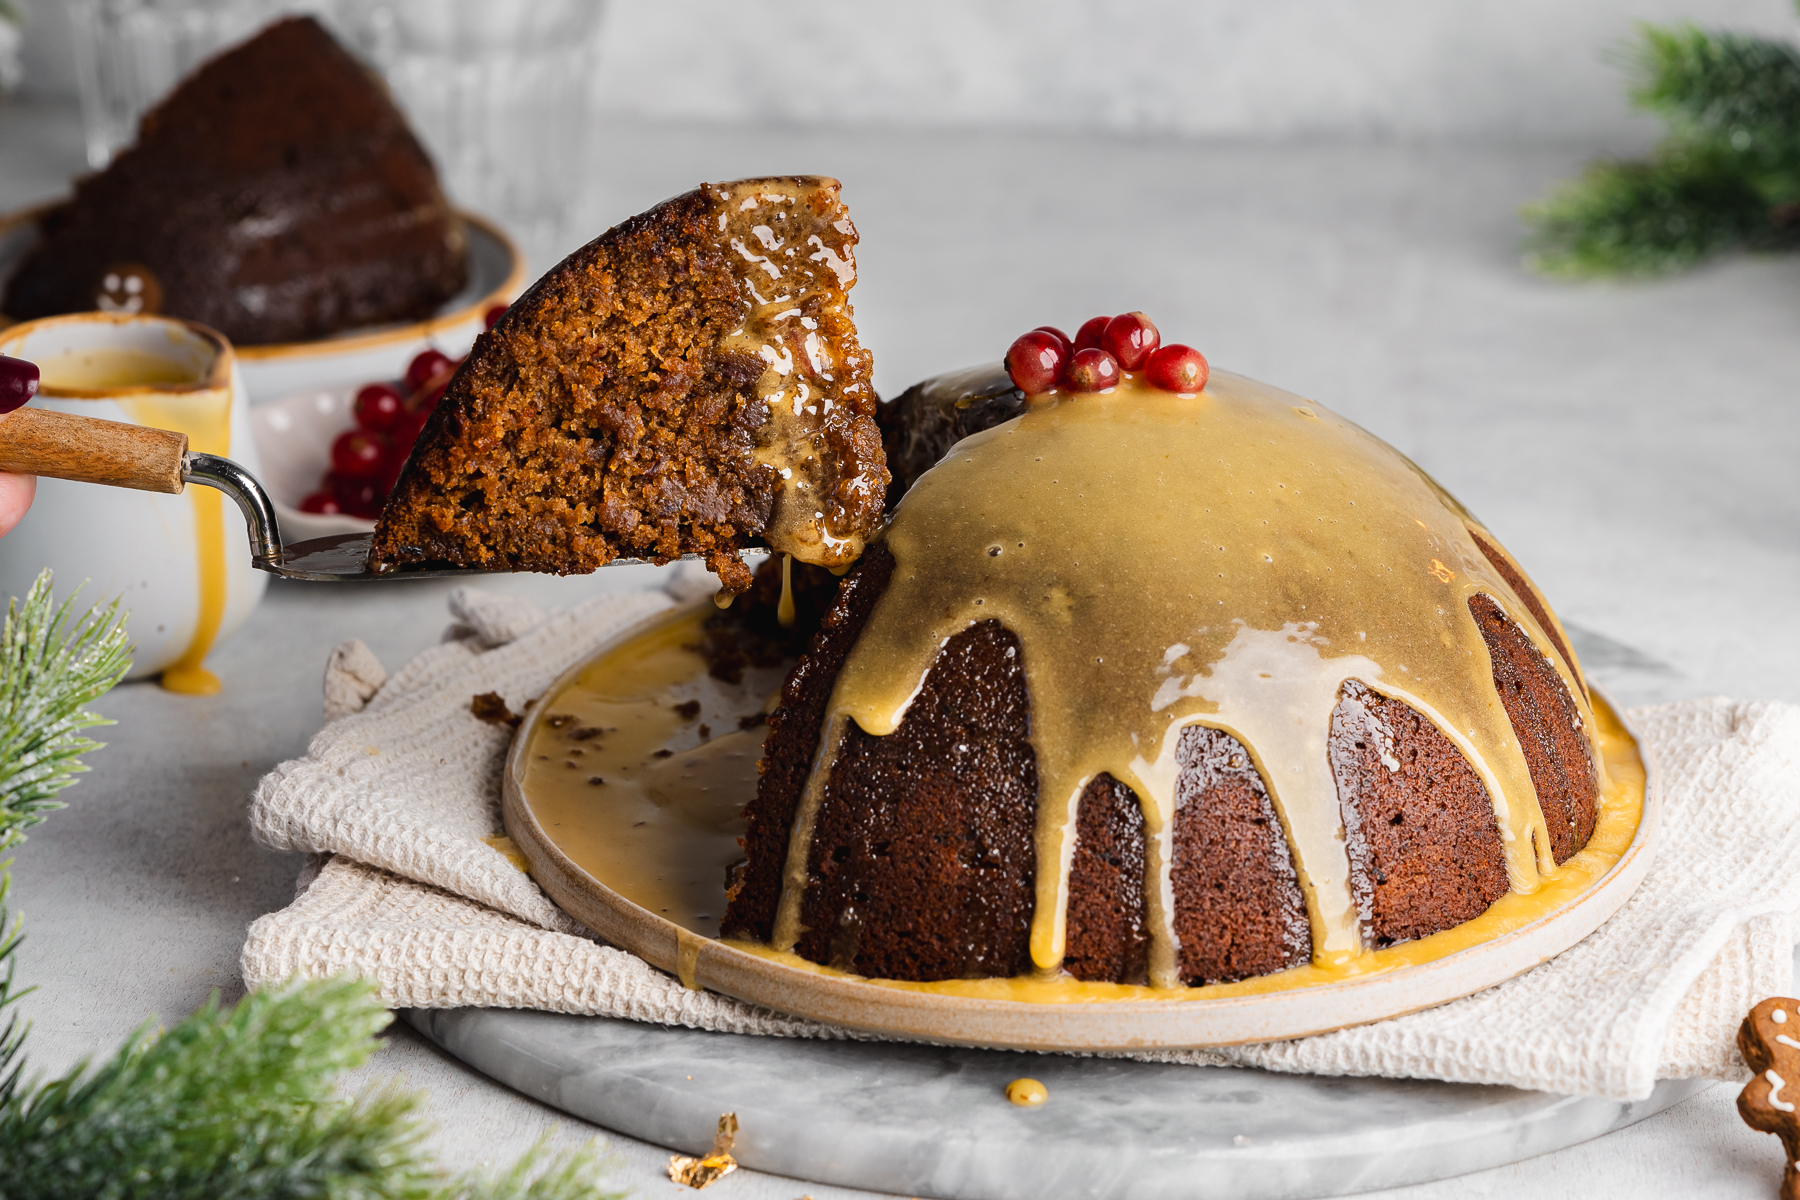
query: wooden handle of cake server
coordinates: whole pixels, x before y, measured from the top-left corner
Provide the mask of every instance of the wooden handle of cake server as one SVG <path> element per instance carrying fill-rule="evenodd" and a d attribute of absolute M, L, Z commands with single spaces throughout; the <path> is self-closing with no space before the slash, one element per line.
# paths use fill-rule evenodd
<path fill-rule="evenodd" d="M 182 464 L 189 442 L 186 434 L 26 406 L 0 418 L 0 471 L 33 475 L 168 494 L 180 494 L 184 487 Z"/>

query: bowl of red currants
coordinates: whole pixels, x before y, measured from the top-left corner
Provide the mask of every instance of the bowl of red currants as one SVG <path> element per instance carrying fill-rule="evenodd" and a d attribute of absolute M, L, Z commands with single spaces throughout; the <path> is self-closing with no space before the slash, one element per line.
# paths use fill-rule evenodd
<path fill-rule="evenodd" d="M 412 358 L 402 379 L 296 392 L 251 409 L 251 419 L 263 469 L 263 482 L 274 501 L 285 541 L 371 530 L 418 436 L 462 360 L 429 347 Z M 486 315 L 489 328 L 505 310 L 499 304 Z"/>

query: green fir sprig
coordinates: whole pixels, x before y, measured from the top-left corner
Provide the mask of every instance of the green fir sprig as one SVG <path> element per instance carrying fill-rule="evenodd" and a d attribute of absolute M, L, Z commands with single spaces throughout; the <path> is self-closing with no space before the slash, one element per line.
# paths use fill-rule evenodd
<path fill-rule="evenodd" d="M 75 781 L 73 776 L 88 769 L 78 757 L 103 745 L 82 735 L 83 730 L 112 723 L 85 707 L 119 682 L 131 665 L 125 618 L 116 600 L 71 619 L 73 596 L 56 606 L 49 571 L 41 573 L 22 602 L 10 600 L 0 639 L 0 854 L 24 841 L 24 830 L 41 821 L 46 812 L 62 806 L 54 798 Z"/>
<path fill-rule="evenodd" d="M 532 1148 L 509 1168 L 470 1171 L 451 1183 L 438 1200 L 621 1200 L 626 1193 L 597 1191 L 594 1181 L 613 1166 L 594 1141 L 570 1151 L 553 1150 L 548 1132 Z"/>
<path fill-rule="evenodd" d="M 1648 159 L 1600 162 L 1524 213 L 1529 227 L 1528 262 L 1544 272 L 1574 276 L 1655 275 L 1680 269 L 1729 249 L 1783 249 L 1800 246 L 1800 49 L 1783 41 L 1687 26 L 1645 26 L 1620 58 L 1631 80 L 1630 96 L 1635 105 L 1662 118 L 1668 130 Z"/>
<path fill-rule="evenodd" d="M 43 1082 L 23 1078 L 25 1030 L 17 1017 L 15 975 L 21 922 L 7 911 L 11 864 L 0 861 L 0 1145 L 0 1196 L 7 1200 L 313 1200 L 617 1200 L 596 1186 L 608 1163 L 594 1144 L 556 1153 L 544 1139 L 510 1168 L 452 1176 L 436 1167 L 425 1150 L 418 1098 L 389 1088 L 347 1102 L 336 1097 L 338 1074 L 364 1064 L 379 1044 L 376 1035 L 391 1020 L 371 983 L 348 979 L 299 981 L 253 994 L 227 1010 L 216 997 L 165 1032 L 146 1023 L 109 1059 Z M 84 768 L 77 756 L 100 747 L 80 731 L 108 722 L 85 707 L 119 681 L 130 665 L 123 619 L 116 602 L 72 620 L 70 603 L 54 606 L 48 572 L 9 611 L 0 638 L 0 850 L 16 845 Z"/>
<path fill-rule="evenodd" d="M 422 1145 L 428 1128 L 418 1116 L 418 1097 L 389 1089 L 347 1102 L 336 1098 L 333 1081 L 340 1072 L 362 1065 L 379 1045 L 374 1035 L 391 1020 L 370 983 L 351 979 L 325 979 L 263 990 L 224 1010 L 216 998 L 163 1034 L 141 1027 L 112 1058 L 96 1067 L 81 1065 L 55 1080 L 15 1089 L 0 1109 L 0 1193 L 12 1200 L 176 1200 L 253 1200 L 313 1197 L 373 1200 L 599 1200 L 595 1181 L 607 1164 L 595 1145 L 554 1154 L 543 1141 L 505 1172 L 474 1172 L 450 1179 L 434 1166 Z"/>
<path fill-rule="evenodd" d="M 162 1035 L 141 1027 L 112 1058 L 92 1069 L 83 1064 L 61 1077 L 19 1092 L 0 1116 L 0 1179 L 12 1180 L 7 1194 L 40 1200 L 140 1196 L 243 1198 L 348 1195 L 410 1200 L 432 1196 L 434 1181 L 422 1152 L 414 1099 L 392 1092 L 349 1103 L 337 1102 L 330 1083 L 337 1073 L 363 1064 L 376 1045 L 373 1035 L 389 1020 L 364 981 L 335 980 L 256 992 L 228 1011 L 214 999 Z"/>

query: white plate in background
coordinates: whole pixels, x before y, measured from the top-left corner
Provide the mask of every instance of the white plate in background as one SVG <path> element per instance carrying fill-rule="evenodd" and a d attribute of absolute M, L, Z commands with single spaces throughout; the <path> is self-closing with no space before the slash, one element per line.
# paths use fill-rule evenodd
<path fill-rule="evenodd" d="M 376 522 L 347 515 L 330 515 L 302 513 L 297 506 L 308 494 L 321 488 L 323 474 L 329 469 L 331 445 L 338 436 L 356 426 L 352 406 L 361 384 L 296 391 L 250 409 L 251 431 L 262 463 L 261 481 L 273 500 L 284 543 L 319 537 L 372 531 Z"/>
<path fill-rule="evenodd" d="M 492 305 L 516 298 L 525 280 L 525 259 L 514 243 L 497 225 L 473 213 L 458 210 L 468 235 L 469 273 L 467 284 L 429 319 L 412 323 L 366 327 L 307 342 L 234 346 L 252 406 L 261 406 L 302 390 L 401 378 L 410 359 L 429 345 L 455 358 L 466 354 Z M 38 219 L 59 201 L 0 215 L 0 284 L 8 277 L 38 238 Z M 0 313 L 0 328 L 14 322 Z"/>

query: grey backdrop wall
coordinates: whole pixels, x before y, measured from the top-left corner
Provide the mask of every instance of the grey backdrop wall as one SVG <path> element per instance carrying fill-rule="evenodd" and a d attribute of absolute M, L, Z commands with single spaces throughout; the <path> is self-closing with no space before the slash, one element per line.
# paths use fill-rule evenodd
<path fill-rule="evenodd" d="M 769 118 L 800 123 L 1067 128 L 1215 136 L 1318 135 L 1646 138 L 1654 127 L 1631 114 L 1605 53 L 1628 36 L 1634 22 L 1689 19 L 1711 26 L 1800 35 L 1791 0 L 1186 0 L 931 0 L 807 4 L 790 0 L 623 0 L 613 5 L 596 85 L 610 110 L 673 119 L 723 120 Z M 29 86 L 49 94 L 73 91 L 63 0 L 25 0 Z"/>

